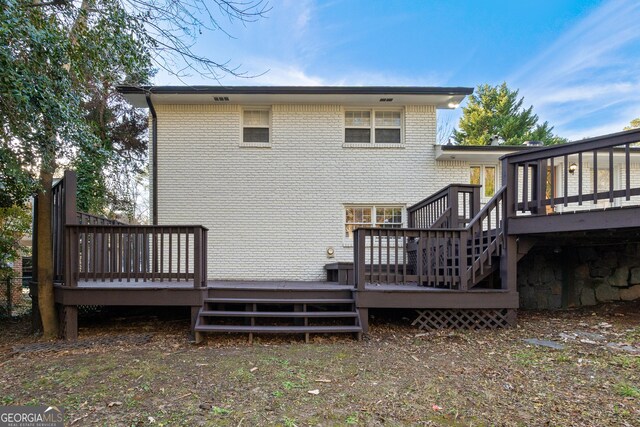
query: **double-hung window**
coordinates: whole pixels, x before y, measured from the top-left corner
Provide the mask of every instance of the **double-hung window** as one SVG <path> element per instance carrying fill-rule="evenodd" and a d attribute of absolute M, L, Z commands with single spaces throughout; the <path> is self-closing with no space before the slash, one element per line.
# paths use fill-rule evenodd
<path fill-rule="evenodd" d="M 242 124 L 242 142 L 246 144 L 270 144 L 270 111 L 267 109 L 243 109 Z"/>
<path fill-rule="evenodd" d="M 402 111 L 380 110 L 349 110 L 345 112 L 345 143 L 352 144 L 402 144 Z"/>
<path fill-rule="evenodd" d="M 482 185 L 481 193 L 483 198 L 491 198 L 495 194 L 496 186 L 496 166 L 479 165 L 470 167 L 470 184 Z"/>
<path fill-rule="evenodd" d="M 345 238 L 352 239 L 354 230 L 360 227 L 400 228 L 403 226 L 403 217 L 402 213 L 403 209 L 401 206 L 347 206 L 345 209 Z"/>

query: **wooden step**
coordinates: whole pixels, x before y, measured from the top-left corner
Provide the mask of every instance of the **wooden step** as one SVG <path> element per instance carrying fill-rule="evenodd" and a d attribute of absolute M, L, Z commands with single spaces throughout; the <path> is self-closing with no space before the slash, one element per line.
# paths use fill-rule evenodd
<path fill-rule="evenodd" d="M 316 298 L 312 299 L 288 298 L 276 298 L 274 299 L 270 298 L 266 299 L 260 298 L 205 298 L 204 303 L 235 304 L 275 304 L 273 305 L 282 304 L 311 304 L 315 305 L 324 304 L 353 304 L 355 299 L 348 299 Z"/>
<path fill-rule="evenodd" d="M 260 318 L 264 317 L 287 318 L 344 318 L 353 318 L 357 317 L 357 313 L 352 311 L 345 311 L 339 312 L 332 311 L 320 312 L 322 311 L 304 312 L 271 312 L 249 311 L 220 311 L 202 310 L 200 312 L 200 316 L 209 317 L 256 317 Z"/>
<path fill-rule="evenodd" d="M 285 333 L 289 334 L 294 333 L 357 333 L 362 332 L 361 326 L 346 326 L 342 325 L 336 326 L 264 326 L 238 325 L 196 325 L 195 330 L 198 332 L 226 332 L 249 333 Z"/>

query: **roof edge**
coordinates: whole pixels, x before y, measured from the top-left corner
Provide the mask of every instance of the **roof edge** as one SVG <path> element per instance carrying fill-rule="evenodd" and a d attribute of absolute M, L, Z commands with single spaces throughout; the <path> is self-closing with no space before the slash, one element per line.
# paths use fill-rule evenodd
<path fill-rule="evenodd" d="M 292 95 L 353 94 L 383 94 L 426 95 L 471 95 L 475 88 L 465 87 L 438 87 L 416 86 L 138 86 L 123 85 L 115 87 L 120 94 L 251 94 L 288 94 Z"/>

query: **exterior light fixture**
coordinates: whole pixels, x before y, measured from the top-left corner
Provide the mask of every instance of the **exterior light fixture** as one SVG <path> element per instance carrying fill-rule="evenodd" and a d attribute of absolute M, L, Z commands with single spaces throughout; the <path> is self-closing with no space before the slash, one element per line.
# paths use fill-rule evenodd
<path fill-rule="evenodd" d="M 453 102 L 449 102 L 448 105 L 448 107 L 454 109 L 458 107 L 460 105 L 457 103 Z"/>
<path fill-rule="evenodd" d="M 577 169 L 577 164 L 575 163 L 571 163 L 569 166 L 569 173 L 574 174 Z"/>
<path fill-rule="evenodd" d="M 333 247 L 328 247 L 326 251 L 327 257 L 328 258 L 334 258 L 335 254 L 335 251 Z"/>

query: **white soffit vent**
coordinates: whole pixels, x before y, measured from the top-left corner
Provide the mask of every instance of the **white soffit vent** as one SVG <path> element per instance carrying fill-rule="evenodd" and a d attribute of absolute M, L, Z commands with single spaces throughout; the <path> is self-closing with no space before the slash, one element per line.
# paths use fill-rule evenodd
<path fill-rule="evenodd" d="M 380 98 L 379 102 L 392 102 L 393 100 L 393 98 Z"/>
<path fill-rule="evenodd" d="M 229 97 L 225 96 L 214 96 L 214 102 L 229 102 Z"/>

